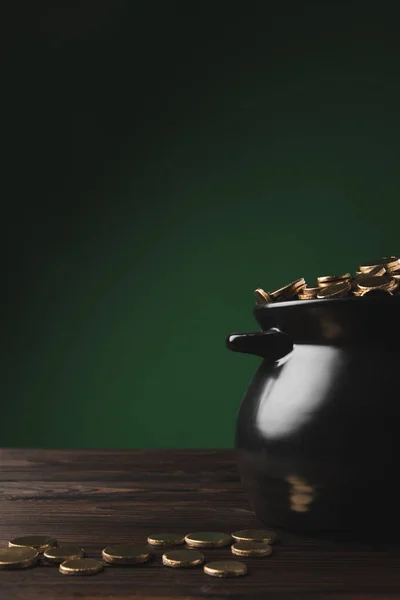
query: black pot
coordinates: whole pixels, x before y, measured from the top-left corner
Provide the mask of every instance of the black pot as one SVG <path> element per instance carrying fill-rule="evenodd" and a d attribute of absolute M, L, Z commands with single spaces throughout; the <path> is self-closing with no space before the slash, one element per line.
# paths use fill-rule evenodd
<path fill-rule="evenodd" d="M 240 476 L 256 515 L 269 525 L 317 536 L 358 539 L 398 539 L 400 532 L 400 345 L 400 296 L 376 295 L 369 294 L 360 298 L 354 297 L 335 299 L 285 302 L 255 307 L 254 313 L 262 332 L 228 335 L 227 344 L 231 350 L 261 356 L 263 360 L 243 399 L 237 420 L 236 441 Z"/>

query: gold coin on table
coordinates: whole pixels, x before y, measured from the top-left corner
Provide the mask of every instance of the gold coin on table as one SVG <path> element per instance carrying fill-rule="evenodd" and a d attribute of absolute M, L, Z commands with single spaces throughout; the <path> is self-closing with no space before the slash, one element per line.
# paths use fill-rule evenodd
<path fill-rule="evenodd" d="M 104 564 L 100 561 L 96 559 L 90 558 L 81 558 L 77 559 L 73 559 L 67 560 L 60 564 L 59 570 L 62 574 L 69 575 L 93 575 L 100 572 L 104 569 Z"/>
<path fill-rule="evenodd" d="M 362 291 L 363 290 L 374 288 L 375 289 L 390 289 L 396 286 L 396 280 L 389 275 L 383 275 L 381 276 L 368 276 L 360 280 L 357 284 L 357 288 Z"/>
<path fill-rule="evenodd" d="M 223 547 L 228 545 L 232 543 L 232 538 L 229 534 L 218 532 L 196 532 L 185 535 L 185 541 L 189 546 L 198 547 Z"/>
<path fill-rule="evenodd" d="M 31 547 L 23 546 L 25 547 L 18 547 L 0 548 L 0 570 L 6 570 L 26 568 L 30 567 L 36 564 L 40 555 L 37 550 Z"/>
<path fill-rule="evenodd" d="M 216 577 L 233 577 L 245 575 L 247 572 L 247 568 L 246 564 L 238 561 L 232 560 L 220 560 L 207 563 L 204 567 L 204 573 Z"/>
<path fill-rule="evenodd" d="M 346 274 L 335 276 L 322 276 L 317 278 L 318 284 L 320 288 L 323 287 L 336 283 L 350 280 L 351 278 L 351 274 L 349 273 L 344 273 Z"/>
<path fill-rule="evenodd" d="M 254 541 L 265 542 L 269 544 L 274 543 L 277 539 L 276 533 L 270 530 L 254 529 L 249 529 L 243 530 L 236 531 L 232 533 L 232 537 L 237 541 Z"/>
<path fill-rule="evenodd" d="M 347 281 L 343 282 L 337 283 L 321 288 L 321 289 L 316 298 L 323 299 L 341 297 L 347 295 L 350 290 L 351 290 L 351 286 L 350 282 Z"/>
<path fill-rule="evenodd" d="M 57 540 L 53 538 L 48 536 L 38 535 L 29 535 L 27 536 L 22 536 L 15 538 L 9 542 L 9 547 L 28 547 L 35 548 L 39 553 L 43 553 L 46 550 L 57 545 Z"/>
<path fill-rule="evenodd" d="M 255 300 L 257 305 L 262 305 L 266 303 L 271 303 L 272 299 L 268 292 L 267 292 L 261 288 L 257 288 L 254 292 Z"/>
<path fill-rule="evenodd" d="M 173 533 L 159 533 L 150 535 L 147 539 L 147 542 L 152 545 L 159 546 L 176 546 L 184 544 L 185 540 L 184 535 Z"/>
<path fill-rule="evenodd" d="M 384 266 L 388 270 L 395 270 L 400 268 L 400 259 L 394 255 L 390 257 L 384 257 L 379 259 L 373 260 L 363 263 L 360 267 L 360 271 L 367 272 L 377 266 Z"/>
<path fill-rule="evenodd" d="M 162 557 L 162 561 L 165 566 L 177 568 L 187 568 L 197 566 L 203 564 L 204 560 L 203 554 L 195 550 L 186 549 L 184 550 L 173 550 L 165 552 Z"/>
<path fill-rule="evenodd" d="M 267 556 L 272 553 L 272 549 L 271 545 L 265 542 L 255 541 L 243 541 L 239 542 L 235 542 L 231 547 L 231 552 L 236 555 L 243 556 Z"/>
<path fill-rule="evenodd" d="M 48 562 L 59 564 L 67 560 L 80 558 L 84 558 L 84 552 L 78 545 L 66 543 L 61 545 L 50 548 L 44 552 L 44 556 Z"/>
<path fill-rule="evenodd" d="M 269 294 L 273 300 L 289 300 L 305 288 L 306 284 L 304 278 L 299 278 L 301 279 L 296 280 L 285 286 L 274 291 Z"/>
<path fill-rule="evenodd" d="M 123 544 L 110 545 L 102 550 L 102 557 L 105 562 L 112 564 L 129 565 L 147 562 L 152 556 L 148 548 L 144 545 L 127 543 Z"/>

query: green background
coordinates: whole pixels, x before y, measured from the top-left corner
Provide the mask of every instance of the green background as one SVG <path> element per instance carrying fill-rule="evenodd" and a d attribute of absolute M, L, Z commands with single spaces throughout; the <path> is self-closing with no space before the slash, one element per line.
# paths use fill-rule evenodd
<path fill-rule="evenodd" d="M 288 17 L 283 9 L 260 24 L 261 15 L 253 15 L 243 36 L 243 15 L 231 13 L 227 23 L 222 8 L 211 25 L 206 14 L 188 15 L 182 6 L 155 16 L 143 6 L 139 17 L 127 3 L 100 3 L 96 21 L 85 15 L 68 17 L 51 14 L 39 32 L 32 27 L 14 35 L 11 76 L 17 88 L 12 102 L 14 165 L 14 199 L 10 199 L 5 217 L 9 237 L 2 369 L 3 395 L 0 446 L 85 447 L 227 447 L 233 444 L 235 420 L 241 398 L 258 365 L 258 358 L 228 353 L 224 340 L 228 332 L 256 330 L 252 314 L 254 289 L 259 286 L 269 290 L 304 275 L 310 283 L 319 275 L 352 271 L 365 259 L 399 252 L 400 184 L 399 164 L 400 88 L 398 74 L 399 53 L 388 30 L 377 25 L 373 14 L 361 27 L 355 10 L 344 19 L 312 6 Z M 25 85 L 32 92 L 28 99 L 20 95 Z M 141 45 L 151 29 L 151 44 Z M 17 68 L 25 64 L 22 81 Z"/>

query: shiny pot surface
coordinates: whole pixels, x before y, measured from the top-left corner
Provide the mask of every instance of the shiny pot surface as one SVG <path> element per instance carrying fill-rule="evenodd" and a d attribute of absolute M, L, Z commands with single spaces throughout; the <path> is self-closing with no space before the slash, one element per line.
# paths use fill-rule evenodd
<path fill-rule="evenodd" d="M 362 540 L 398 538 L 400 534 L 400 486 L 398 481 L 400 468 L 400 296 L 373 295 L 369 297 L 285 302 L 255 307 L 254 315 L 262 330 L 251 334 L 231 334 L 227 339 L 227 346 L 234 351 L 255 354 L 263 359 L 243 398 L 237 421 L 236 443 L 240 476 L 256 515 L 269 525 L 314 535 Z"/>

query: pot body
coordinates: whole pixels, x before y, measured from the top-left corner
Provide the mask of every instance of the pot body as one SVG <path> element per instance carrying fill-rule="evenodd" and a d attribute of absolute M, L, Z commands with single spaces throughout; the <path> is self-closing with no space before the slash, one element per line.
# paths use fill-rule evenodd
<path fill-rule="evenodd" d="M 400 297 L 364 300 L 359 298 L 284 303 L 256 308 L 255 316 L 264 331 L 276 326 L 275 335 L 283 330 L 293 341 L 294 347 L 283 356 L 265 356 L 246 392 L 238 414 L 236 437 L 239 471 L 251 504 L 257 516 L 269 525 L 312 535 L 357 539 L 398 539 L 400 532 L 400 486 L 397 478 L 400 468 L 400 400 L 399 373 Z"/>

